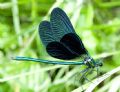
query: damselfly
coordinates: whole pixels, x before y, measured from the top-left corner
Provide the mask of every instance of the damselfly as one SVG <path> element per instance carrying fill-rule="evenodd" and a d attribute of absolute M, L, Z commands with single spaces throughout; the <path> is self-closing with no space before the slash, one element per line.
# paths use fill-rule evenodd
<path fill-rule="evenodd" d="M 53 61 L 40 59 L 27 57 L 23 57 L 17 56 L 18 57 L 13 57 L 14 60 L 27 61 L 32 61 L 44 63 L 51 64 L 68 65 L 84 65 L 88 67 L 83 71 L 88 71 L 90 69 L 94 69 L 96 67 L 102 66 L 102 63 L 94 60 L 89 54 L 82 42 L 81 38 L 76 34 L 74 29 L 68 17 L 64 11 L 62 9 L 58 8 L 54 8 L 51 13 L 50 20 L 51 21 L 42 21 L 39 26 L 39 32 L 40 38 L 42 41 L 42 42 L 46 48 L 47 53 L 51 56 L 55 58 L 65 60 L 69 60 L 74 59 L 78 57 L 82 57 L 84 58 L 83 61 L 73 62 L 75 61 L 63 61 L 57 62 L 59 61 Z"/>

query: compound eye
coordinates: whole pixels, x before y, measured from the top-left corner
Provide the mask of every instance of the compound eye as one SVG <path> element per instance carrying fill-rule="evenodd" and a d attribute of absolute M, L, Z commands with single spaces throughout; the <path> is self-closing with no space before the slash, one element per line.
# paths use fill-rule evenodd
<path fill-rule="evenodd" d="M 101 64 L 100 62 L 99 66 L 103 66 L 102 62 Z"/>

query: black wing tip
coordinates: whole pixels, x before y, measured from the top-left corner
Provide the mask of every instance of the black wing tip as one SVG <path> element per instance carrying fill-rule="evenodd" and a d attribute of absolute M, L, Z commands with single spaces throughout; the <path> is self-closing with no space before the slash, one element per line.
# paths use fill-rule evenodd
<path fill-rule="evenodd" d="M 58 12 L 63 11 L 61 8 L 57 7 L 53 9 L 52 12 L 53 13 L 54 12 Z"/>
<path fill-rule="evenodd" d="M 56 7 L 52 10 L 62 10 L 60 9 L 62 8 Z"/>

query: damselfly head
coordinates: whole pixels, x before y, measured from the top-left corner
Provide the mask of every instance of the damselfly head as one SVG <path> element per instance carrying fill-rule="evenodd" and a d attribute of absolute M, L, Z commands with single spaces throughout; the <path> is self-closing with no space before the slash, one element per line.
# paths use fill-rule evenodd
<path fill-rule="evenodd" d="M 103 62 L 100 60 L 96 60 L 96 67 L 98 67 L 101 66 L 99 67 L 103 66 Z"/>

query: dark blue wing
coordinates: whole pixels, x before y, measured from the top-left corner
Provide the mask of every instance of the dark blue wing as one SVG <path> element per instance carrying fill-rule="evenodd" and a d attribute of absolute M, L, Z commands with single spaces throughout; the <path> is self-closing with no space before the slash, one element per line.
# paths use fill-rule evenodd
<path fill-rule="evenodd" d="M 55 41 L 55 38 L 52 32 L 50 22 L 46 21 L 42 21 L 39 26 L 39 34 L 43 44 L 46 46 L 48 45 L 48 43 Z"/>
<path fill-rule="evenodd" d="M 53 57 L 60 59 L 67 60 L 76 58 L 81 56 L 84 55 L 88 54 L 87 50 L 85 49 L 83 44 L 81 40 L 77 35 L 78 34 L 70 33 L 68 34 L 67 34 L 64 36 L 63 37 L 60 41 L 61 42 L 52 42 L 48 44 L 46 49 L 49 55 L 51 55 Z"/>
<path fill-rule="evenodd" d="M 50 21 L 51 25 L 51 28 L 54 34 L 55 36 L 56 34 L 57 39 L 55 40 L 60 41 L 61 38 L 66 34 L 71 33 L 75 33 L 74 29 L 68 17 L 64 11 L 59 8 L 54 8 L 52 12 L 51 13 Z"/>
<path fill-rule="evenodd" d="M 46 49 L 49 55 L 51 55 L 53 57 L 60 59 L 66 60 L 73 59 L 80 56 L 84 54 L 87 54 L 87 50 L 85 49 L 83 44 L 81 40 L 77 35 L 74 30 L 72 25 L 69 19 L 65 13 L 64 11 L 59 8 L 55 8 L 52 12 L 51 15 L 50 22 L 46 21 L 41 22 L 39 26 L 39 31 L 40 37 L 43 43 L 46 47 Z"/>
<path fill-rule="evenodd" d="M 52 42 L 48 44 L 46 48 L 47 51 L 49 55 L 51 55 L 53 57 L 60 59 L 66 60 L 73 59 L 79 56 L 75 55 L 77 54 L 72 53 L 72 51 L 68 48 L 65 46 L 64 45 L 64 44 L 57 42 Z"/>
<path fill-rule="evenodd" d="M 65 45 L 63 46 L 65 46 L 71 50 L 72 52 L 73 53 L 77 55 L 78 56 L 85 54 L 89 54 L 88 53 L 83 44 L 82 41 L 78 35 L 73 33 L 68 33 L 70 34 L 65 34 L 67 35 L 63 36 L 63 38 L 59 41 Z"/>
<path fill-rule="evenodd" d="M 60 42 L 61 38 L 66 34 L 71 33 L 75 33 L 75 32 L 71 23 L 69 19 L 65 13 L 64 11 L 59 8 L 55 8 L 55 10 L 54 8 L 51 14 L 51 18 L 49 23 L 49 21 L 42 21 L 39 26 L 39 34 L 43 44 L 46 46 L 49 45 L 47 44 L 53 41 L 57 41 Z"/>

